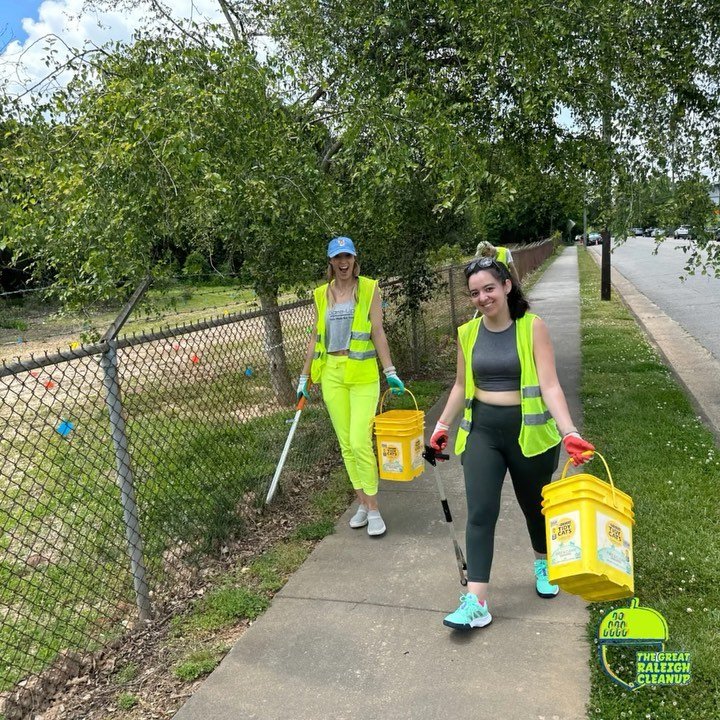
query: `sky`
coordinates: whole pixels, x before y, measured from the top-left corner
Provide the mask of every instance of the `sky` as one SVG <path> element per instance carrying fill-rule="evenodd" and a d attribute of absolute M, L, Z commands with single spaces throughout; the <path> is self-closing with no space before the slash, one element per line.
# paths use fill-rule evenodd
<path fill-rule="evenodd" d="M 19 94 L 34 85 L 47 75 L 48 69 L 45 63 L 47 38 L 54 35 L 63 41 L 57 45 L 60 51 L 64 51 L 63 45 L 75 48 L 82 48 L 88 43 L 100 45 L 110 41 L 128 41 L 136 29 L 147 27 L 147 21 L 142 10 L 115 12 L 89 12 L 84 8 L 85 0 L 0 0 L 0 84 L 6 84 L 10 94 Z M 203 17 L 222 22 L 222 15 L 217 0 L 174 0 L 171 4 L 175 18 Z M 68 75 L 60 78 L 60 82 L 67 82 Z"/>
<path fill-rule="evenodd" d="M 37 17 L 37 11 L 40 4 L 37 0 L 0 0 L 0 48 L 12 39 L 17 39 L 21 41 L 27 37 L 27 33 L 22 28 L 22 18 Z"/>

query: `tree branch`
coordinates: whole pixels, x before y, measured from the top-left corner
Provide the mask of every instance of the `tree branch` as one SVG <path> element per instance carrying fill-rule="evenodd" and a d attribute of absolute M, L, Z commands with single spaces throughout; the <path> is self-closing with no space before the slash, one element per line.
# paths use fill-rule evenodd
<path fill-rule="evenodd" d="M 343 147 L 343 142 L 340 138 L 331 144 L 325 153 L 320 164 L 320 169 L 324 172 L 328 170 L 333 156 Z"/>
<path fill-rule="evenodd" d="M 241 42 L 241 37 L 237 27 L 230 13 L 230 10 L 227 4 L 226 0 L 217 0 L 220 7 L 231 30 L 233 37 L 239 45 Z M 245 33 L 240 18 L 238 18 L 244 38 Z"/>
<path fill-rule="evenodd" d="M 160 3 L 158 0 L 150 0 L 152 8 L 160 15 L 168 21 L 178 30 L 184 35 L 203 47 L 208 48 L 208 45 L 203 41 L 202 37 L 197 36 L 178 23 Z"/>

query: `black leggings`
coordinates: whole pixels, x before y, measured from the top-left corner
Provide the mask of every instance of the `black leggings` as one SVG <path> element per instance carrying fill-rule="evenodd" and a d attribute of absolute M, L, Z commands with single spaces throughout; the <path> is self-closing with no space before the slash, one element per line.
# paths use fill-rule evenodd
<path fill-rule="evenodd" d="M 541 513 L 541 488 L 549 482 L 558 465 L 560 444 L 537 456 L 527 458 L 522 454 L 518 441 L 521 424 L 521 406 L 493 406 L 474 399 L 472 409 L 472 426 L 462 458 L 467 499 L 468 514 L 466 537 L 468 580 L 474 582 L 488 582 L 493 558 L 495 526 L 499 515 L 502 486 L 506 472 L 509 470 L 516 496 L 525 517 L 533 549 L 539 553 L 546 553 L 545 517 Z"/>

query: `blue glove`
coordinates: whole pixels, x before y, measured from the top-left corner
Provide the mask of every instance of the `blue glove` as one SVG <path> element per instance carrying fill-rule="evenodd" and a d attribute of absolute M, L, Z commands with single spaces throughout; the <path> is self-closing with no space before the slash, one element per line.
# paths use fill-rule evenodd
<path fill-rule="evenodd" d="M 388 384 L 391 389 L 392 394 L 397 395 L 401 395 L 405 392 L 405 388 L 404 384 L 397 375 L 396 370 L 394 366 L 390 366 L 383 371 L 386 377 Z"/>
<path fill-rule="evenodd" d="M 309 375 L 302 374 L 304 375 L 300 375 L 296 392 L 298 402 L 303 396 L 309 400 L 309 395 L 307 387 L 309 378 Z"/>

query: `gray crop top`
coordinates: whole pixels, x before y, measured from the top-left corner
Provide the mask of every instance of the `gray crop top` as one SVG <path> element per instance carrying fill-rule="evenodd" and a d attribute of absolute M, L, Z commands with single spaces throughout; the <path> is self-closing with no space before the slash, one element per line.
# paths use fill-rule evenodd
<path fill-rule="evenodd" d="M 520 390 L 521 365 L 517 350 L 516 337 L 516 325 L 514 321 L 506 330 L 499 332 L 492 332 L 481 322 L 477 338 L 472 353 L 472 367 L 475 385 L 479 389 L 489 391 Z"/>
<path fill-rule="evenodd" d="M 335 352 L 349 349 L 351 334 L 351 330 L 355 306 L 354 299 L 344 303 L 337 303 L 332 307 L 328 307 L 326 313 L 326 333 L 325 343 L 327 352 Z"/>

